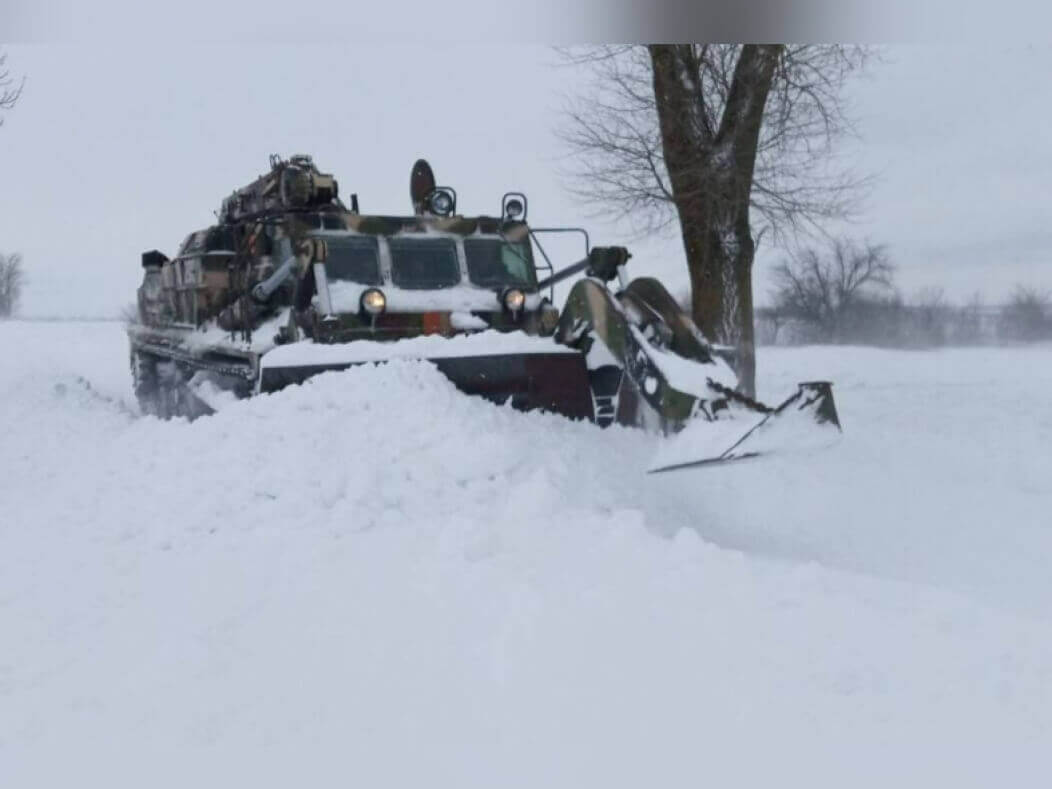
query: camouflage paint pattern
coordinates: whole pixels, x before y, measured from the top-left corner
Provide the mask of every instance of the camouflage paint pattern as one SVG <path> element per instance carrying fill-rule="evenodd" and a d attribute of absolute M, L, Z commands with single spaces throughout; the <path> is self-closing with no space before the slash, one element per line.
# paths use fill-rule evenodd
<path fill-rule="evenodd" d="M 663 430 L 675 431 L 695 414 L 698 397 L 675 389 L 651 359 L 650 352 L 640 341 L 624 307 L 602 283 L 588 277 L 575 283 L 564 306 L 555 335 L 558 341 L 580 349 L 588 359 L 589 368 L 593 369 L 607 361 L 602 353 L 591 353 L 594 343 L 600 342 L 626 374 L 621 379 L 621 396 L 617 422 L 643 426 L 649 422 L 648 415 L 639 410 L 638 404 L 645 403 L 657 417 Z M 669 300 L 664 305 L 676 305 L 661 285 L 652 280 Z M 624 412 L 635 407 L 636 413 Z"/>
<path fill-rule="evenodd" d="M 339 201 L 336 179 L 317 170 L 309 157 L 292 157 L 289 161 L 273 158 L 271 171 L 223 200 L 217 225 L 189 234 L 174 258 L 147 269 L 140 295 L 140 328 L 196 328 L 210 322 L 247 340 L 260 324 L 288 308 L 290 319 L 282 331 L 284 341 L 308 338 L 324 343 L 343 343 L 358 339 L 393 340 L 428 334 L 451 336 L 462 332 L 449 311 L 385 312 L 374 317 L 357 310 L 322 316 L 317 306 L 314 264 L 326 260 L 326 239 L 342 234 L 386 238 L 422 235 L 456 239 L 459 267 L 465 257 L 461 242 L 466 237 L 485 237 L 529 244 L 529 230 L 524 222 L 484 216 L 440 216 L 424 213 L 407 216 L 364 215 L 348 209 Z M 547 336 L 583 351 L 590 366 L 602 363 L 621 369 L 617 421 L 626 424 L 658 426 L 673 431 L 697 412 L 698 396 L 675 389 L 653 362 L 651 343 L 661 345 L 652 331 L 671 333 L 669 350 L 700 362 L 710 361 L 706 345 L 691 322 L 656 279 L 637 279 L 616 297 L 599 278 L 589 277 L 574 284 L 562 314 L 544 300 L 537 308 L 512 313 L 495 304 L 492 310 L 470 310 L 491 329 Z M 252 288 L 279 270 L 283 238 L 288 238 L 297 262 L 292 273 L 269 298 L 258 302 L 251 296 Z M 627 261 L 627 251 L 620 248 L 595 248 L 596 259 Z M 607 357 L 588 353 L 596 342 L 610 351 Z M 172 358 L 193 367 L 191 356 L 173 351 Z M 210 361 L 221 372 L 229 360 L 215 358 Z M 616 266 L 611 264 L 603 279 L 616 278 Z"/>

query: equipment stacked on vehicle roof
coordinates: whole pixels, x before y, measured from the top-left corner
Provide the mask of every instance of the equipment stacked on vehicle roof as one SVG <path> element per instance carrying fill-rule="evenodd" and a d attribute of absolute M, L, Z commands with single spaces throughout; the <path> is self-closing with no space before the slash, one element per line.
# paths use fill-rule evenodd
<path fill-rule="evenodd" d="M 223 200 L 216 224 L 188 235 L 172 259 L 154 249 L 141 255 L 145 278 L 138 292 L 138 319 L 128 326 L 135 390 L 143 411 L 165 418 L 210 413 L 209 399 L 222 389 L 244 397 L 301 382 L 318 373 L 396 358 L 429 359 L 461 390 L 523 409 L 543 409 L 606 426 L 614 422 L 692 438 L 688 450 L 663 465 L 673 467 L 742 458 L 770 448 L 788 414 L 803 415 L 805 424 L 840 432 L 829 383 L 807 382 L 775 409 L 740 395 L 726 352 L 711 345 L 657 279 L 627 279 L 629 252 L 622 247 L 591 247 L 586 232 L 578 228 L 532 228 L 527 222 L 527 198 L 518 192 L 504 194 L 499 216 L 457 215 L 455 190 L 437 185 L 428 162 L 417 160 L 410 175 L 412 216 L 363 215 L 353 194 L 348 208 L 340 199 L 336 178 L 317 169 L 309 156 L 271 157 L 271 170 Z M 585 242 L 583 259 L 556 272 L 541 242 L 542 234 L 577 232 Z M 561 310 L 554 307 L 554 285 L 577 275 Z"/>

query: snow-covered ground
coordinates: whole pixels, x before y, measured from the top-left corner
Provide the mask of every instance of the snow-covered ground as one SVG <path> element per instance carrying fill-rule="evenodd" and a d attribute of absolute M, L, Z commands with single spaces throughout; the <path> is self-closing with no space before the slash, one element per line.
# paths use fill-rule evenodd
<path fill-rule="evenodd" d="M 762 350 L 760 394 L 769 401 L 791 392 L 796 380 L 832 378 L 846 434 L 836 448 L 701 470 L 645 476 L 657 438 L 497 407 L 459 394 L 428 364 L 402 362 L 321 376 L 303 386 L 233 405 L 191 424 L 138 417 L 129 388 L 126 347 L 120 324 L 0 323 L 0 786 L 210 787 L 251 786 L 542 787 L 743 786 L 1043 786 L 1052 736 L 1052 348 L 912 353 L 846 348 Z"/>

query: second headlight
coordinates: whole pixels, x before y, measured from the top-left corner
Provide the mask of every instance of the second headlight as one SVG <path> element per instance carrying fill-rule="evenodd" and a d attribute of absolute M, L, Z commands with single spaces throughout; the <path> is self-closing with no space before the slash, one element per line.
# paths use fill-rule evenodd
<path fill-rule="evenodd" d="M 386 305 L 386 298 L 383 292 L 376 288 L 370 288 L 362 293 L 360 300 L 361 309 L 365 312 L 371 315 L 378 315 L 384 312 Z"/>
<path fill-rule="evenodd" d="M 501 300 L 504 307 L 511 312 L 516 313 L 522 310 L 524 306 L 526 298 L 525 293 L 521 290 L 517 288 L 508 288 L 502 293 Z"/>

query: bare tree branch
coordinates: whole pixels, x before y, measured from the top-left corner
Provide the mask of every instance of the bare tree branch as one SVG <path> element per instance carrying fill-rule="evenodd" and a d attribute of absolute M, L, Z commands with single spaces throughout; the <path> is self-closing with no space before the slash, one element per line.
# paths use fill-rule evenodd
<path fill-rule="evenodd" d="M 7 111 L 14 107 L 21 95 L 25 81 L 24 77 L 16 83 L 6 66 L 6 53 L 0 53 L 0 111 Z M 0 125 L 4 123 L 4 118 L 0 114 Z"/>
<path fill-rule="evenodd" d="M 863 67 L 868 51 L 862 47 L 765 44 L 671 44 L 640 46 L 607 46 L 564 52 L 567 63 L 587 69 L 591 78 L 586 90 L 569 104 L 560 134 L 572 156 L 571 181 L 576 196 L 606 215 L 626 220 L 637 233 L 656 232 L 678 222 L 691 280 L 691 308 L 694 321 L 709 338 L 735 345 L 740 387 L 747 393 L 754 391 L 755 361 L 751 270 L 758 240 L 767 233 L 777 244 L 804 231 L 819 229 L 826 219 L 849 215 L 867 182 L 829 163 L 837 139 L 852 129 L 840 90 L 849 75 Z"/>
<path fill-rule="evenodd" d="M 829 219 L 852 217 L 872 179 L 829 164 L 839 139 L 855 132 L 841 88 L 851 76 L 861 71 L 873 56 L 871 48 L 841 45 L 790 45 L 782 48 L 764 111 L 753 174 L 750 201 L 754 236 L 769 233 L 778 245 L 801 235 L 820 231 Z M 676 217 L 658 126 L 656 100 L 652 86 L 652 68 L 643 47 L 619 45 L 559 50 L 565 63 L 589 69 L 591 78 L 586 89 L 567 109 L 566 121 L 557 132 L 570 151 L 573 164 L 568 173 L 572 192 L 603 215 L 619 220 L 628 220 L 636 233 L 645 234 L 668 228 Z M 691 118 L 699 144 L 712 144 L 722 123 L 732 121 L 726 110 L 743 46 L 705 44 L 681 47 L 681 68 L 695 90 L 699 112 Z"/>

